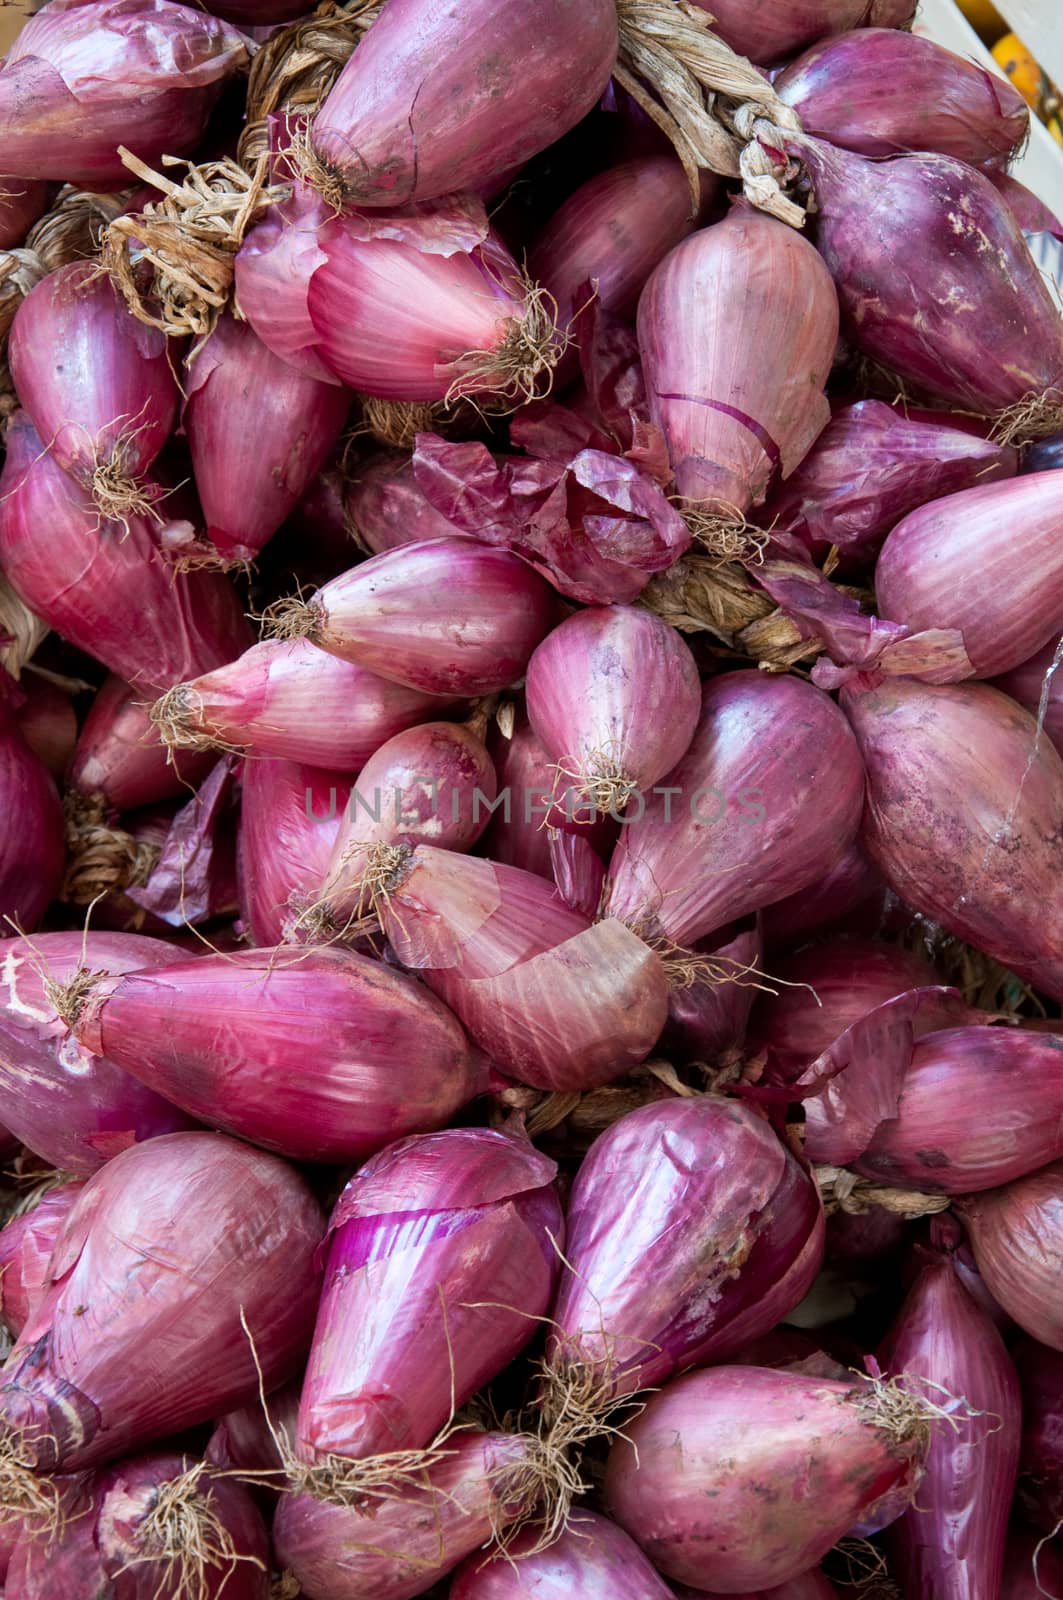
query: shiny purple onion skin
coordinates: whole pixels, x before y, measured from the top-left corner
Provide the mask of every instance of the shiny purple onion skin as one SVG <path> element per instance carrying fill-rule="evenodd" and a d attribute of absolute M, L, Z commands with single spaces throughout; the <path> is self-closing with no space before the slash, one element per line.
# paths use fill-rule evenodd
<path fill-rule="evenodd" d="M 770 949 L 793 949 L 810 937 L 845 932 L 872 934 L 879 928 L 888 891 L 880 873 L 871 861 L 860 840 L 856 838 L 834 867 L 814 884 L 765 908 L 762 917 L 765 944 Z"/>
<path fill-rule="evenodd" d="M 838 1592 L 818 1567 L 769 1589 L 732 1596 L 732 1600 L 838 1600 Z M 708 1591 L 701 1588 L 690 1588 L 685 1585 L 673 1583 L 670 1590 L 677 1600 L 701 1600 Z M 706 1570 L 706 1580 L 711 1581 L 711 1570 Z"/>
<path fill-rule="evenodd" d="M 712 680 L 704 686 L 700 723 L 687 753 L 665 779 L 673 794 L 648 797 L 644 815 L 625 828 L 611 860 L 605 911 L 685 947 L 730 922 L 813 884 L 839 861 L 855 837 L 863 801 L 863 770 L 858 749 L 836 705 L 818 689 L 793 677 L 769 677 L 755 671 L 737 671 Z"/>
<path fill-rule="evenodd" d="M 48 1265 L 56 1239 L 83 1186 L 79 1183 L 63 1183 L 49 1190 L 28 1211 L 14 1217 L 0 1230 L 0 1318 L 13 1338 L 17 1338 L 40 1297 L 48 1280 Z"/>
<path fill-rule="evenodd" d="M 294 933 L 300 907 L 312 903 L 325 872 L 349 797 L 351 782 L 349 775 L 282 760 L 252 759 L 243 763 L 238 844 L 238 870 L 241 913 L 256 946 L 278 945 Z"/>
<path fill-rule="evenodd" d="M 934 687 L 897 679 L 872 689 L 843 689 L 841 702 L 856 734 L 867 771 L 867 799 L 862 840 L 891 887 L 909 906 L 975 946 L 1054 998 L 1063 998 L 1063 841 L 1057 836 L 1063 808 L 1063 761 L 1047 739 L 1038 737 L 1035 719 L 998 691 L 977 683 Z"/>
<path fill-rule="evenodd" d="M 1056 1351 L 1063 1351 L 1063 1163 L 1056 1162 L 1002 1187 L 962 1199 L 955 1205 L 967 1228 L 975 1263 L 991 1294 L 1017 1325 L 1034 1339 Z"/>
<path fill-rule="evenodd" d="M 1036 654 L 993 681 L 993 686 L 1009 696 L 1036 718 L 1041 717 L 1041 705 L 1044 698 L 1043 729 L 1059 753 L 1063 756 L 1063 658 L 1057 661 L 1059 641 L 1053 637 Z"/>
<path fill-rule="evenodd" d="M 151 720 L 145 694 L 112 673 L 97 692 L 80 731 L 68 774 L 68 786 L 81 795 L 100 798 L 115 811 L 128 811 L 178 797 L 185 798 L 208 774 L 218 759 L 214 751 L 168 750 Z"/>
<path fill-rule="evenodd" d="M 712 1062 L 743 1045 L 756 993 L 751 983 L 743 981 L 743 974 L 760 967 L 764 946 L 760 926 L 724 930 L 722 935 L 698 942 L 696 952 L 712 955 L 719 961 L 725 973 L 733 974 L 735 981 L 710 982 L 697 981 L 686 987 L 673 989 L 669 999 L 668 1019 L 659 1047 L 667 1060 Z"/>
<path fill-rule="evenodd" d="M 901 28 L 911 21 L 915 11 L 915 0 L 775 0 L 770 9 L 759 6 L 753 9 L 743 0 L 712 0 L 713 29 L 733 48 L 757 63 L 771 65 L 787 59 L 821 39 L 863 27 Z"/>
<path fill-rule="evenodd" d="M 846 336 L 855 348 L 901 378 L 953 406 L 989 416 L 1058 387 L 1063 379 L 1063 319 L 1027 248 L 1017 220 L 988 178 L 954 157 L 922 153 L 874 161 L 803 137 L 787 141 L 810 170 L 818 208 L 815 239 L 837 285 Z M 910 272 L 898 274 L 895 264 L 902 251 L 911 264 Z"/>
<path fill-rule="evenodd" d="M 383 452 L 360 465 L 357 475 L 345 485 L 344 498 L 345 511 L 355 538 L 373 554 L 425 539 L 460 536 L 460 531 L 432 506 L 416 483 L 411 457 L 407 453 Z"/>
<path fill-rule="evenodd" d="M 1024 1518 L 1043 1533 L 1052 1535 L 1063 1516 L 1063 1354 L 1024 1335 L 1014 1346 L 1012 1354 L 1022 1391 L 1023 1426 L 1016 1494 L 1018 1506 Z"/>
<path fill-rule="evenodd" d="M 976 678 L 995 677 L 1020 665 L 1047 643 L 1057 641 L 1063 629 L 1063 544 L 1058 537 L 1063 518 L 1063 473 L 1046 471 L 969 489 L 933 502 L 908 515 L 889 533 L 878 559 L 874 577 L 879 614 L 885 619 L 907 625 L 914 631 L 935 628 L 959 629 Z M 1014 559 L 1014 528 L 1022 528 L 1023 558 L 1017 569 Z"/>
<path fill-rule="evenodd" d="M 564 1221 L 554 1182 L 558 1168 L 526 1141 L 488 1130 L 454 1128 L 397 1142 L 369 1161 L 345 1188 L 331 1218 L 324 1283 L 299 1411 L 295 1445 L 301 1457 L 313 1464 L 334 1455 L 355 1458 L 426 1447 L 457 1409 L 503 1369 L 534 1335 L 550 1304 L 564 1246 Z"/>
<path fill-rule="evenodd" d="M 1000 1333 L 960 1283 L 947 1256 L 925 1252 L 921 1270 L 878 1354 L 884 1372 L 911 1374 L 913 1391 L 921 1392 L 920 1378 L 927 1381 L 929 1397 L 962 1396 L 961 1416 L 934 1428 L 917 1502 L 887 1532 L 892 1570 L 906 1594 L 961 1600 L 999 1592 L 1008 1520 L 1018 1463 L 1021 1419 L 1019 1380 Z"/>
<path fill-rule="evenodd" d="M 524 1530 L 507 1544 L 506 1559 L 493 1552 L 471 1556 L 453 1577 L 447 1600 L 559 1600 L 563 1596 L 578 1596 L 580 1600 L 672 1600 L 673 1590 L 667 1587 L 633 1540 L 614 1523 L 594 1512 L 578 1509 L 561 1537 L 545 1550 L 535 1550 L 540 1537 L 535 1529 Z"/>
<path fill-rule="evenodd" d="M 789 64 L 772 84 L 780 98 L 799 115 L 804 132 L 865 156 L 878 157 L 917 151 L 951 155 L 976 166 L 988 162 L 1006 163 L 1028 132 L 1030 113 L 1025 101 L 1010 82 L 928 38 L 891 28 L 862 28 L 821 42 Z"/>
<path fill-rule="evenodd" d="M 595 1140 L 579 1171 L 568 1203 L 566 1260 L 548 1334 L 548 1359 L 557 1367 L 579 1362 L 617 1397 L 657 1385 L 690 1366 L 724 1360 L 772 1328 L 805 1296 L 823 1262 L 824 1218 L 815 1185 L 759 1113 L 736 1101 L 710 1098 L 668 1100 L 630 1112 Z"/>
<path fill-rule="evenodd" d="M 342 182 L 345 203 L 367 206 L 402 205 L 476 187 L 494 174 L 522 164 L 558 139 L 592 109 L 608 83 L 616 58 L 617 26 L 613 0 L 535 0 L 534 5 L 468 0 L 458 9 L 435 9 L 418 0 L 398 0 L 362 39 L 311 124 L 314 152 Z"/>
<path fill-rule="evenodd" d="M 178 1433 L 252 1399 L 260 1385 L 251 1340 L 267 1391 L 293 1375 L 310 1335 L 321 1277 L 314 1261 L 324 1225 L 316 1202 L 300 1176 L 280 1159 L 215 1133 L 174 1133 L 117 1155 L 86 1184 L 57 1242 L 50 1266 L 51 1281 L 3 1368 L 0 1407 L 4 1424 L 35 1440 L 32 1455 L 38 1470 L 78 1470 L 114 1459 L 151 1439 Z M 146 1347 L 154 1352 L 150 1368 L 142 1360 Z"/>

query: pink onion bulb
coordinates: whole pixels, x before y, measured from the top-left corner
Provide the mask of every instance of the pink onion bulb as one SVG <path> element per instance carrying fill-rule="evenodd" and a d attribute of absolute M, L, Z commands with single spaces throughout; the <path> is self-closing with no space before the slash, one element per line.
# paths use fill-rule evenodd
<path fill-rule="evenodd" d="M 205 778 L 217 759 L 212 752 L 167 748 L 150 716 L 149 696 L 112 674 L 97 691 L 80 732 L 68 775 L 69 788 L 88 798 L 98 798 L 109 808 L 122 812 L 185 795 Z"/>
<path fill-rule="evenodd" d="M 900 28 L 911 22 L 916 8 L 914 0 L 772 0 L 769 8 L 761 5 L 752 10 L 743 0 L 712 0 L 713 29 L 733 48 L 756 62 L 769 65 L 785 60 L 818 40 L 861 27 Z"/>
<path fill-rule="evenodd" d="M 1009 696 L 1036 718 L 1042 718 L 1042 698 L 1044 702 L 1042 728 L 1057 750 L 1063 755 L 1063 660 L 1059 659 L 1059 641 L 1053 638 L 1038 652 L 994 681 L 994 686 Z"/>
<path fill-rule="evenodd" d="M 48 1266 L 55 1243 L 68 1215 L 83 1187 L 81 1182 L 60 1184 L 35 1195 L 31 1190 L 28 1207 L 17 1214 L 0 1229 L 0 1317 L 12 1338 L 17 1338 L 44 1291 L 48 1278 Z"/>
<path fill-rule="evenodd" d="M 316 897 L 346 811 L 351 785 L 350 775 L 276 759 L 250 759 L 242 767 L 238 854 L 241 914 L 257 946 L 273 946 L 295 937 L 300 911 Z"/>
<path fill-rule="evenodd" d="M 1057 1162 L 1002 1186 L 954 1203 L 966 1225 L 977 1267 L 991 1294 L 1020 1328 L 1042 1344 L 1063 1352 L 1063 1162 Z"/>
<path fill-rule="evenodd" d="M 421 540 L 457 536 L 460 531 L 432 506 L 416 483 L 412 459 L 406 453 L 385 452 L 360 465 L 355 475 L 345 487 L 345 507 L 351 528 L 358 541 L 373 554 Z"/>
<path fill-rule="evenodd" d="M 631 1538 L 605 1517 L 582 1508 L 574 1512 L 564 1533 L 545 1550 L 536 1548 L 541 1541 L 535 1529 L 524 1530 L 507 1543 L 504 1556 L 498 1552 L 478 1553 L 468 1558 L 452 1579 L 448 1600 L 531 1600 L 566 1595 L 579 1596 L 581 1600 L 670 1600 L 673 1595 Z"/>

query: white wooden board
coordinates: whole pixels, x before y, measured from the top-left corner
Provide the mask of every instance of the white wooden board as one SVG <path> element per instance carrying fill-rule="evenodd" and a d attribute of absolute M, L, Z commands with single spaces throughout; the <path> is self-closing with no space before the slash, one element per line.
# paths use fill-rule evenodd
<path fill-rule="evenodd" d="M 993 0 L 994 6 L 1010 27 L 1032 51 L 1048 77 L 1059 86 L 1063 87 L 1063 0 Z"/>

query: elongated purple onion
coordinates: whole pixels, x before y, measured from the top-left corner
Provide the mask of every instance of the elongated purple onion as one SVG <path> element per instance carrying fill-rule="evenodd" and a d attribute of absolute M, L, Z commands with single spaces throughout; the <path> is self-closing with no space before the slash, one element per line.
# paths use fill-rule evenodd
<path fill-rule="evenodd" d="M 959 629 L 976 677 L 994 677 L 1019 665 L 1063 630 L 1063 550 L 1057 534 L 1063 514 L 1063 473 L 1047 471 L 965 490 L 914 511 L 891 531 L 874 569 L 879 615 L 918 630 L 931 628 Z M 1023 560 L 1016 571 L 1011 530 L 1017 525 L 1023 529 Z"/>
<path fill-rule="evenodd" d="M 523 1140 L 483 1129 L 450 1129 L 392 1144 L 364 1166 L 343 1191 L 330 1221 L 324 1285 L 301 1399 L 296 1436 L 297 1453 L 307 1462 L 328 1464 L 333 1456 L 356 1459 L 427 1446 L 460 1406 L 513 1359 L 533 1335 L 549 1307 L 564 1245 L 564 1222 L 554 1184 L 556 1165 Z"/>
<path fill-rule="evenodd" d="M 767 907 L 762 915 L 765 943 L 770 947 L 789 948 L 808 937 L 835 931 L 873 932 L 878 929 L 887 890 L 883 879 L 857 837 L 834 867 L 813 885 Z"/>
<path fill-rule="evenodd" d="M 53 778 L 23 737 L 16 717 L 0 693 L 0 813 L 3 817 L 3 833 L 0 839 L 0 917 L 5 927 L 35 928 L 52 900 L 59 891 L 64 859 L 64 830 L 62 810 Z"/>
<path fill-rule="evenodd" d="M 188 373 L 183 425 L 191 453 L 196 487 L 206 520 L 208 538 L 225 559 L 253 560 L 286 518 L 325 461 L 345 424 L 351 399 L 340 385 L 304 376 L 266 347 L 248 324 L 226 314 L 197 352 Z"/>
<path fill-rule="evenodd" d="M 712 680 L 704 686 L 701 719 L 689 750 L 646 805 L 645 814 L 625 827 L 610 864 L 605 912 L 639 929 L 660 934 L 678 945 L 688 945 L 727 923 L 815 882 L 839 860 L 855 834 L 862 802 L 863 775 L 858 751 L 837 709 L 827 696 L 799 679 L 739 671 Z"/>
<path fill-rule="evenodd" d="M 102 513 L 113 514 L 111 500 L 126 484 L 135 487 L 172 432 L 177 416 L 178 389 L 164 335 L 134 318 L 110 280 L 88 263 L 74 262 L 47 275 L 22 302 L 12 324 L 7 352 L 20 402 L 57 463 L 93 490 Z"/>
<path fill-rule="evenodd" d="M 1047 1534 L 1052 1534 L 1063 1515 L 1063 1353 L 1024 1336 L 1014 1345 L 1013 1356 L 1021 1387 L 1023 1426 L 1016 1497 L 1018 1506 L 1026 1520 Z"/>
<path fill-rule="evenodd" d="M 82 796 L 97 797 L 116 811 L 128 811 L 187 794 L 209 773 L 217 758 L 211 751 L 171 750 L 164 744 L 150 716 L 149 696 L 112 674 L 97 692 L 80 731 L 68 775 L 68 786 Z"/>
<path fill-rule="evenodd" d="M 160 940 L 135 935 L 94 931 L 44 932 L 28 940 L 17 938 L 0 941 L 0 1099 L 6 1120 L 22 1143 L 44 1160 L 65 1172 L 90 1175 L 128 1145 L 191 1126 L 188 1117 L 106 1056 L 83 1047 L 71 1037 L 56 1008 L 57 998 L 48 985 L 64 988 L 86 970 L 116 974 L 170 965 L 175 951 Z"/>
<path fill-rule="evenodd" d="M 495 692 L 520 677 L 534 648 L 548 631 L 555 610 L 551 590 L 527 565 L 506 551 L 457 538 L 431 540 L 385 552 L 325 585 L 296 616 L 293 626 L 304 631 L 320 648 L 424 693 L 461 696 Z"/>
<path fill-rule="evenodd" d="M 373 555 L 404 544 L 422 540 L 457 536 L 460 531 L 432 506 L 416 482 L 411 457 L 397 452 L 385 452 L 360 465 L 356 474 L 345 487 L 345 508 L 350 525 L 357 538 Z"/>
<path fill-rule="evenodd" d="M 845 688 L 841 699 L 858 740 L 867 770 L 868 794 L 863 826 L 863 841 L 892 888 L 911 906 L 1055 997 L 1063 998 L 1063 881 L 1058 873 L 1063 847 L 1057 831 L 1063 810 L 1063 761 L 1047 739 L 1038 737 L 1035 720 L 1007 697 L 981 683 L 934 687 L 899 678 L 874 689 Z"/>
<path fill-rule="evenodd" d="M 676 247 L 652 274 L 639 302 L 638 335 L 651 417 L 664 433 L 679 495 L 692 511 L 740 517 L 763 499 L 773 477 L 790 475 L 830 418 L 823 388 L 833 360 L 838 330 L 838 302 L 820 256 L 797 231 L 738 202 L 723 222 L 698 232 Z M 744 358 L 751 345 L 761 353 L 755 364 Z"/>
<path fill-rule="evenodd" d="M 636 817 L 645 805 L 647 793 L 685 754 L 697 727 L 701 704 L 701 687 L 697 666 L 687 645 L 675 629 L 649 612 L 630 607 L 611 606 L 583 609 L 554 629 L 533 653 L 527 669 L 526 700 L 531 725 L 556 767 L 554 788 L 567 817 L 577 819 L 589 811 L 620 813 L 631 800 Z M 668 705 L 668 718 L 660 718 L 660 706 Z"/>
<path fill-rule="evenodd" d="M 1015 476 L 1018 453 L 968 431 L 947 415 L 909 412 L 872 399 L 839 408 L 796 471 L 771 493 L 758 519 L 764 527 L 799 538 L 818 559 L 836 545 L 843 563 L 860 563 L 874 555 L 893 526 L 920 506 L 994 479 Z"/>
<path fill-rule="evenodd" d="M 491 1551 L 470 1556 L 452 1579 L 448 1600 L 549 1600 L 554 1594 L 579 1596 L 581 1600 L 670 1600 L 672 1593 L 631 1538 L 614 1523 L 597 1513 L 581 1509 L 574 1513 L 563 1535 L 545 1550 L 535 1548 L 542 1540 L 535 1529 L 524 1530 L 506 1545 L 505 1557 Z"/>
<path fill-rule="evenodd" d="M 278 759 L 247 760 L 242 767 L 238 855 L 241 913 L 257 946 L 282 944 L 293 932 L 301 907 L 314 900 L 327 868 L 348 802 L 351 776 Z"/>
<path fill-rule="evenodd" d="M 1063 659 L 1059 659 L 1059 642 L 1053 638 L 1038 652 L 994 681 L 994 685 L 1041 721 L 1041 726 L 1058 751 L 1063 755 Z M 1045 705 L 1042 718 L 1042 699 Z"/>
<path fill-rule="evenodd" d="M 496 725 L 488 735 L 488 747 L 496 771 L 501 804 L 493 812 L 481 846 L 481 853 L 493 861 L 550 879 L 553 875 L 549 834 L 543 820 L 553 811 L 553 775 L 548 755 L 532 729 L 524 711 L 519 711 L 508 736 Z"/>
<path fill-rule="evenodd" d="M 1015 1484 L 1022 1417 L 1018 1376 L 999 1332 L 962 1286 L 946 1253 L 921 1252 L 921 1269 L 879 1353 L 884 1372 L 904 1372 L 917 1390 L 919 1378 L 927 1382 L 931 1399 L 947 1394 L 960 1399 L 960 1414 L 952 1424 L 935 1428 L 915 1506 L 907 1511 L 887 1532 L 892 1569 L 906 1594 L 954 1597 L 997 1594 L 1002 1572 L 1009 1510 Z"/>
<path fill-rule="evenodd" d="M 0 1317 L 12 1338 L 17 1338 L 41 1296 L 48 1281 L 48 1266 L 55 1243 L 69 1213 L 83 1187 L 83 1183 L 64 1183 L 51 1188 L 39 1195 L 31 1194 L 29 1207 L 8 1221 L 0 1231 Z"/>
<path fill-rule="evenodd" d="M 22 26 L 0 73 L 0 138 L 5 154 L 5 171 L 29 178 L 49 178 L 104 190 L 131 181 L 117 150 L 129 145 L 141 160 L 157 165 L 162 156 L 193 151 L 224 81 L 247 63 L 247 41 L 239 32 L 197 8 L 164 0 L 51 0 Z"/>
<path fill-rule="evenodd" d="M 993 161 L 1005 165 L 1027 134 L 1030 116 L 1027 104 L 1009 81 L 928 38 L 892 28 L 862 28 L 819 43 L 787 66 L 772 84 L 780 98 L 797 112 L 806 133 L 866 156 L 888 156 L 913 151 L 942 153 L 976 165 Z"/>
<path fill-rule="evenodd" d="M 354 52 L 312 123 L 312 146 L 330 197 L 349 205 L 396 206 L 476 187 L 495 174 L 520 165 L 558 139 L 592 109 L 610 79 L 617 51 L 617 19 L 612 0 L 540 0 L 532 7 L 510 4 L 500 11 L 496 0 L 466 0 L 460 12 L 440 10 L 423 0 L 399 0 L 379 17 Z M 433 71 L 426 77 L 423 66 L 430 60 Z"/>
<path fill-rule="evenodd" d="M 4 1430 L 19 1465 L 38 1470 L 76 1470 L 115 1458 L 135 1445 L 203 1422 L 257 1394 L 259 1380 L 250 1338 L 266 1385 L 277 1386 L 292 1374 L 309 1334 L 320 1280 L 313 1259 L 323 1230 L 319 1209 L 302 1179 L 281 1160 L 215 1133 L 174 1133 L 120 1153 L 87 1183 L 56 1241 L 47 1288 L 4 1366 L 0 1402 Z M 140 1358 L 146 1347 L 154 1351 L 150 1366 Z"/>
<path fill-rule="evenodd" d="M 740 1103 L 713 1097 L 665 1100 L 625 1115 L 595 1141 L 581 1166 L 568 1205 L 565 1262 L 548 1336 L 548 1361 L 560 1380 L 570 1368 L 583 1371 L 613 1398 L 656 1385 L 688 1367 L 723 1360 L 773 1327 L 806 1293 L 822 1264 L 824 1229 L 822 1207 L 814 1183 L 759 1114 Z"/>
<path fill-rule="evenodd" d="M 988 178 L 954 157 L 919 153 L 876 162 L 803 137 L 787 140 L 810 169 L 817 202 L 816 242 L 835 280 L 843 314 L 843 328 L 854 347 L 902 378 L 954 406 L 990 416 L 1027 403 L 1038 408 L 1063 382 L 1063 318 L 1025 244 L 1019 224 Z M 1048 403 L 1043 423 L 1035 419 L 1033 431 L 1051 432 L 1053 404 Z M 911 270 L 898 274 L 895 264 L 903 252 Z"/>
<path fill-rule="evenodd" d="M 770 7 L 758 6 L 754 11 L 742 0 L 713 0 L 713 27 L 732 47 L 755 62 L 771 65 L 787 59 L 818 40 L 861 27 L 901 28 L 911 21 L 915 10 L 914 0 L 772 0 Z"/>
<path fill-rule="evenodd" d="M 966 1225 L 978 1269 L 992 1295 L 1018 1326 L 1033 1338 L 1055 1350 L 1063 1352 L 1063 1274 L 1063 1163 L 1056 1162 L 1006 1185 L 953 1203 Z"/>

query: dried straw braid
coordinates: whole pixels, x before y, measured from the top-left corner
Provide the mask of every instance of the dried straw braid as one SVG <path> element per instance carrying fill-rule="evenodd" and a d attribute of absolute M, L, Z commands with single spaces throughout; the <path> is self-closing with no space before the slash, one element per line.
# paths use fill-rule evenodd
<path fill-rule="evenodd" d="M 943 1212 L 951 1206 L 951 1196 L 934 1195 L 883 1185 L 860 1177 L 846 1169 L 827 1165 L 815 1166 L 813 1172 L 828 1214 L 838 1210 L 853 1215 L 862 1215 L 875 1206 L 910 1220 Z"/>

